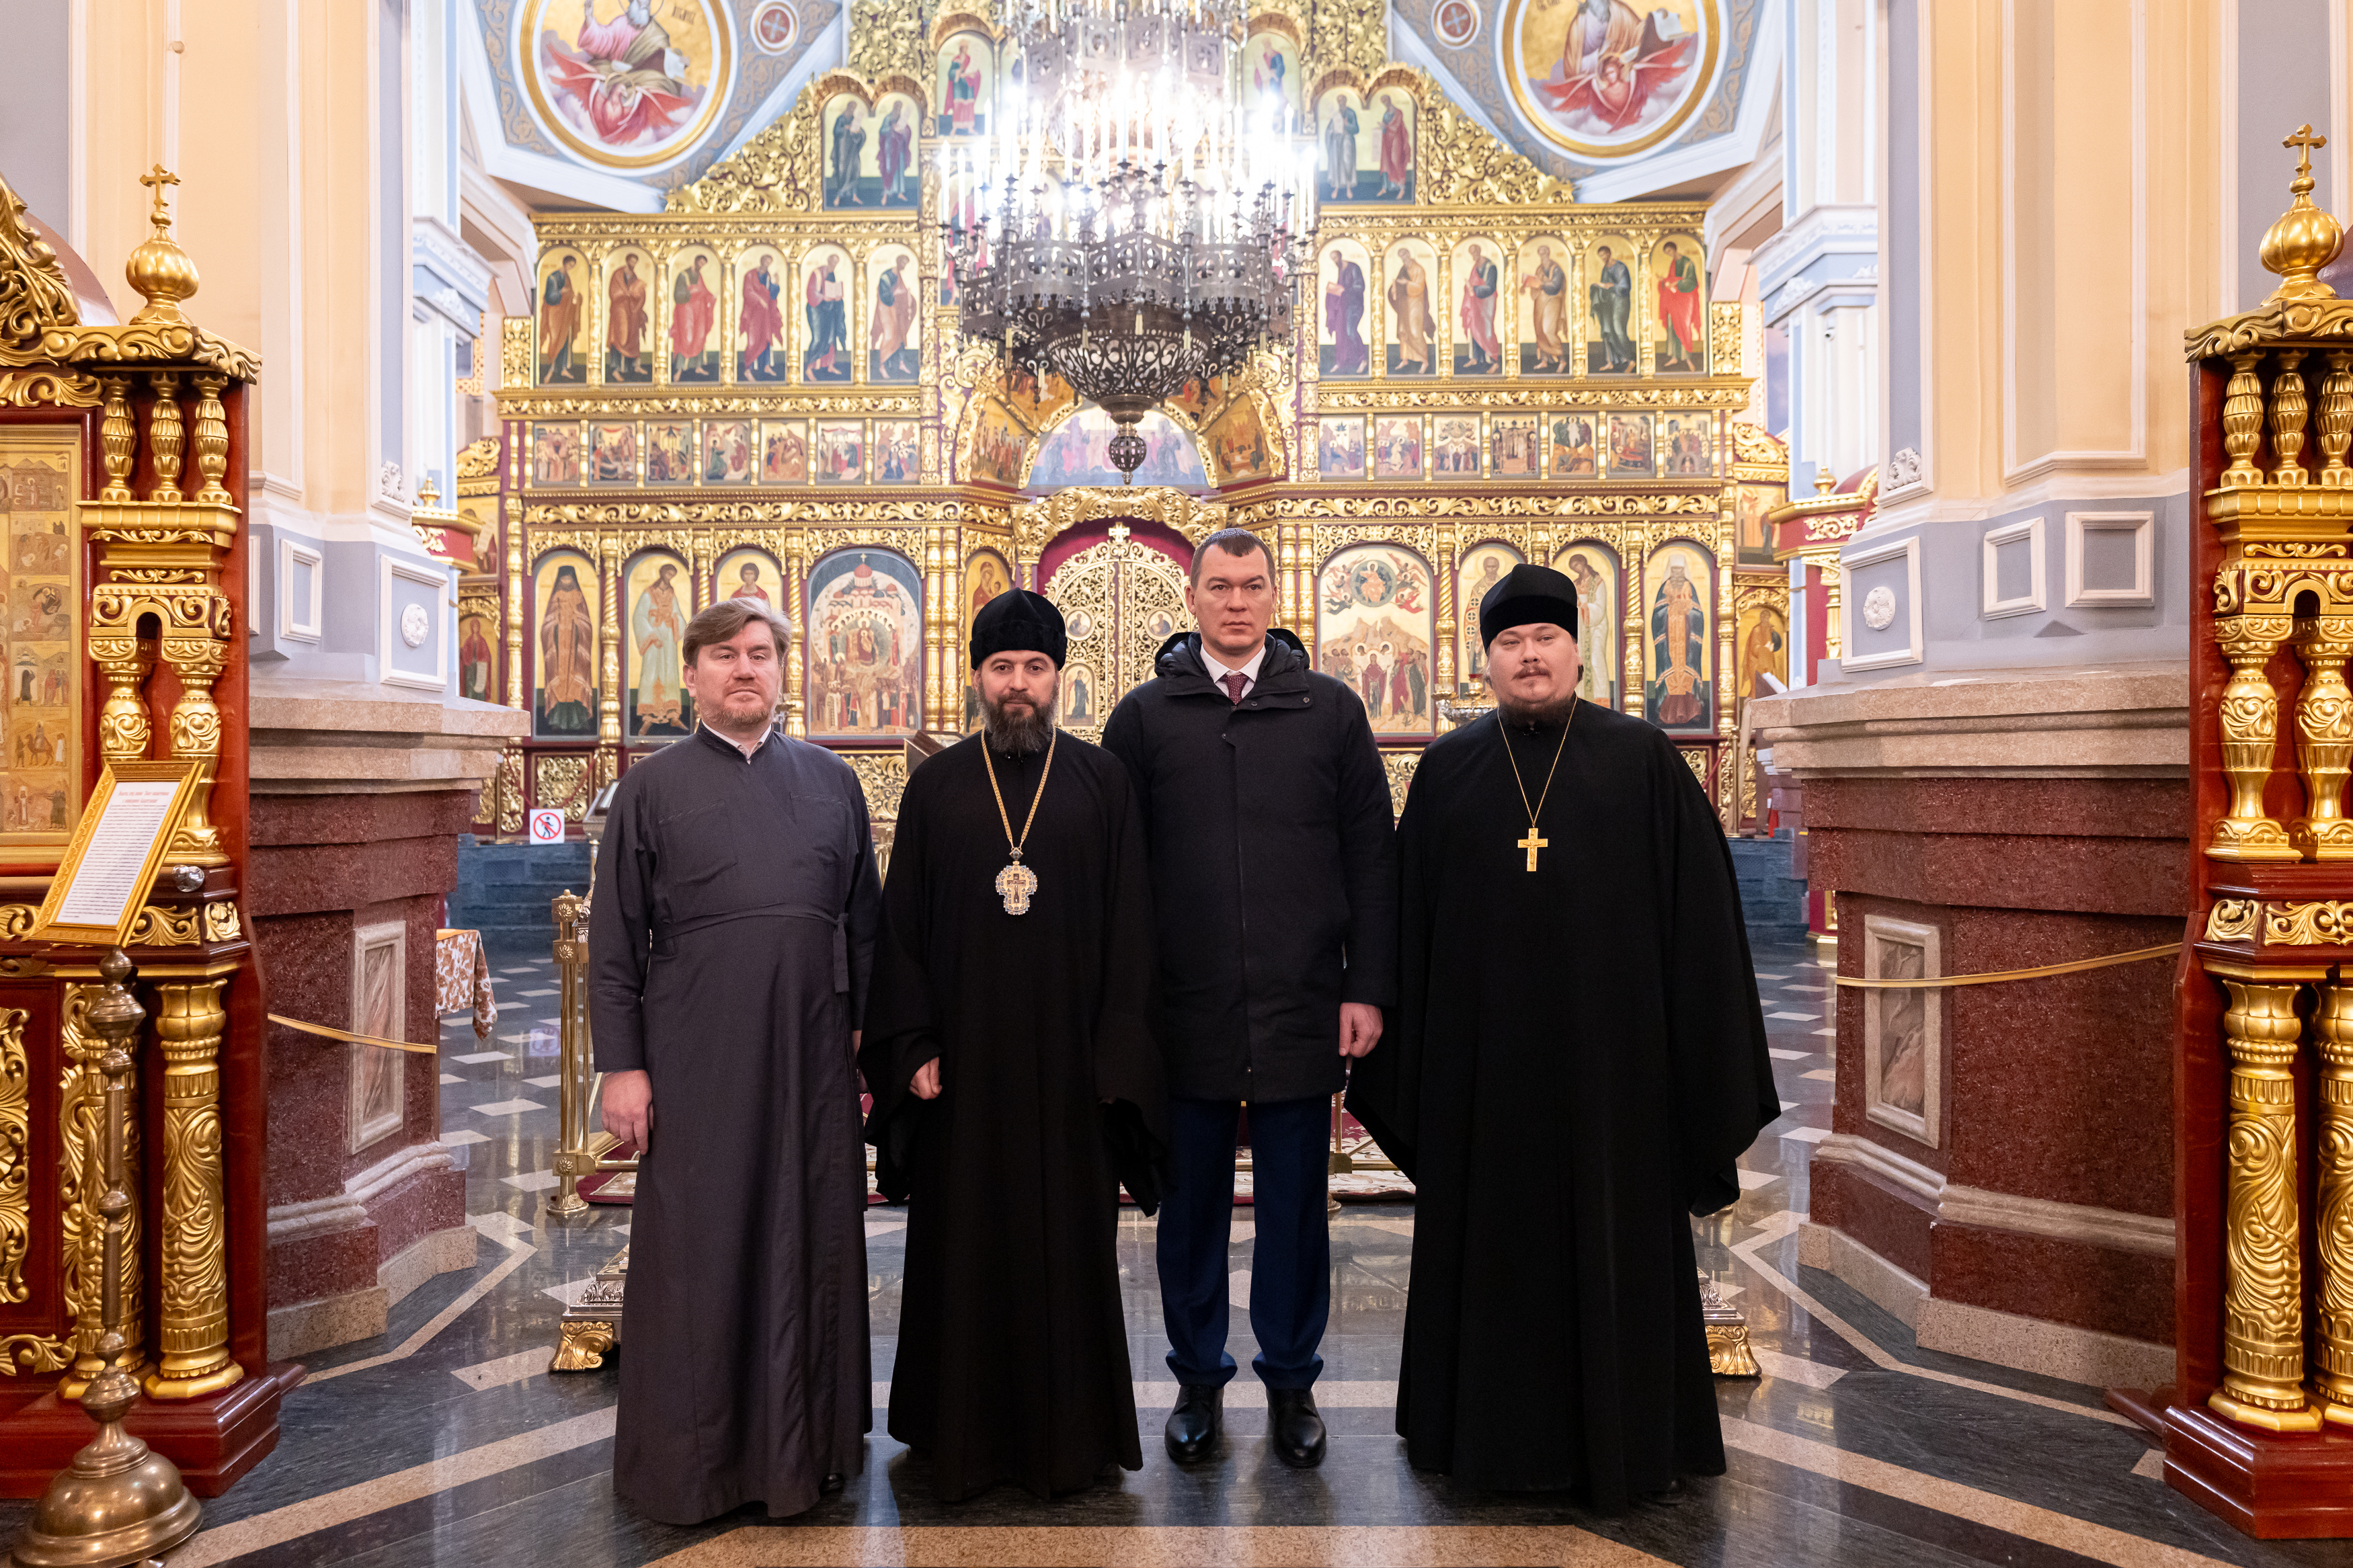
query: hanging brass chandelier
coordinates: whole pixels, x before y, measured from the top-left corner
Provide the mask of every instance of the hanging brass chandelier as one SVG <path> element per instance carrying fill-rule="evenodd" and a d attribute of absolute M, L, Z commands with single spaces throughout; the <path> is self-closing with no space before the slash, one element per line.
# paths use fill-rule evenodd
<path fill-rule="evenodd" d="M 1114 422 L 1108 457 L 1128 482 L 1147 454 L 1140 420 L 1191 381 L 1240 371 L 1254 350 L 1291 332 L 1298 259 L 1311 254 L 1316 196 L 1311 144 L 1288 132 L 1283 105 L 1244 101 L 1236 60 L 1242 11 L 1238 0 L 1024 0 L 1012 18 L 1015 59 L 987 135 L 950 143 L 944 153 L 946 252 L 966 339 L 997 345 L 1008 374 L 1057 374 Z"/>

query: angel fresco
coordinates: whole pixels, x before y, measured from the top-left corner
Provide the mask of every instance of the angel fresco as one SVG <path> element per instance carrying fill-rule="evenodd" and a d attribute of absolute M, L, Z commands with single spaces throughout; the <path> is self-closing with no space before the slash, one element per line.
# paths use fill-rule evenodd
<path fill-rule="evenodd" d="M 1686 28 L 1673 10 L 1659 6 L 1645 16 L 1625 0 L 1580 0 L 1567 27 L 1560 57 L 1549 77 L 1530 81 L 1535 94 L 1570 130 L 1608 136 L 1636 129 L 1664 113 L 1697 64 L 1698 34 Z"/>
<path fill-rule="evenodd" d="M 708 87 L 689 85 L 690 58 L 675 47 L 671 31 L 657 15 L 659 0 L 628 0 L 608 22 L 596 20 L 594 0 L 583 0 L 577 8 L 578 23 L 566 47 L 560 27 L 550 26 L 541 32 L 540 71 L 566 122 L 602 149 L 618 151 L 659 144 L 687 128 Z M 546 20 L 554 23 L 553 4 Z"/>

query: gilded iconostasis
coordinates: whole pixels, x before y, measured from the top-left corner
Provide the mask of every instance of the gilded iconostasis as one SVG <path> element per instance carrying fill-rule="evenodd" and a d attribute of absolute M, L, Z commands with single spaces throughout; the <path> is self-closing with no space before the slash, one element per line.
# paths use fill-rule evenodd
<path fill-rule="evenodd" d="M 1387 36 L 1362 11 L 1252 11 L 1234 56 L 1237 84 L 1313 164 L 1320 215 L 1310 242 L 1285 258 L 1300 293 L 1293 342 L 1265 342 L 1239 372 L 1187 384 L 1140 426 L 1149 453 L 1127 487 L 1110 459 L 1111 420 L 1050 373 L 1007 377 L 994 344 L 961 339 L 942 225 L 974 215 L 953 152 L 987 138 L 1009 68 L 1006 34 L 985 15 L 941 12 L 923 25 L 857 12 L 843 68 L 817 74 L 776 119 L 647 214 L 543 212 L 532 315 L 506 319 L 498 436 L 461 463 L 459 505 L 487 530 L 461 595 L 460 679 L 465 694 L 527 709 L 532 727 L 482 800 L 480 831 L 516 835 L 534 805 L 581 817 L 599 784 L 693 728 L 678 658 L 684 622 L 720 597 L 748 597 L 787 612 L 800 630 L 787 672 L 787 726 L 849 756 L 888 820 L 908 737 L 969 727 L 964 629 L 976 606 L 1017 584 L 1054 597 L 1071 624 L 1063 722 L 1090 737 L 1186 618 L 1181 584 L 1193 543 L 1219 526 L 1251 527 L 1275 552 L 1282 624 L 1363 700 L 1400 792 L 1421 746 L 1482 706 L 1475 606 L 1482 587 L 1522 561 L 1553 563 L 1578 584 L 1586 694 L 1664 728 L 1731 822 L 1743 813 L 1741 770 L 1725 765 L 1742 702 L 1783 668 L 1787 599 L 1761 519 L 1786 489 L 1786 455 L 1750 418 L 1739 305 L 1711 300 L 1703 205 L 1588 202 L 1462 112 L 1423 69 L 1386 58 Z M 1639 105 L 1551 60 L 1529 79 L 1563 138 L 1635 138 L 1702 101 L 1726 34 L 1713 0 L 1697 0 L 1682 37 L 1646 64 Z M 677 90 L 640 98 L 635 127 L 573 114 L 572 133 L 654 153 L 706 111 L 733 46 L 714 33 L 664 58 L 691 68 Z"/>

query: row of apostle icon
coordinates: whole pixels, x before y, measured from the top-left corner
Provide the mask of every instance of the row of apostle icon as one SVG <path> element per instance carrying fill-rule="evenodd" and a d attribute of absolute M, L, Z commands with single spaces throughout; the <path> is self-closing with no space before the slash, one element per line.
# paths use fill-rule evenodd
<path fill-rule="evenodd" d="M 803 602 L 804 700 L 811 736 L 839 740 L 911 734 L 921 727 L 923 626 L 922 576 L 911 558 L 889 549 L 853 546 L 821 557 L 810 571 Z M 1431 566 L 1408 546 L 1373 542 L 1337 552 L 1319 570 L 1312 649 L 1318 668 L 1358 693 L 1377 735 L 1403 740 L 1436 733 L 1436 600 Z M 621 728 L 629 744 L 658 743 L 692 731 L 692 703 L 682 689 L 680 645 L 688 618 L 713 597 L 737 597 L 781 607 L 786 596 L 780 563 L 766 551 L 746 545 L 724 552 L 701 584 L 681 555 L 659 548 L 639 552 L 622 567 Z M 1713 733 L 1722 686 L 1715 644 L 1716 563 L 1700 542 L 1673 540 L 1652 551 L 1642 566 L 1640 605 L 1650 630 L 1642 658 L 1641 711 L 1673 733 Z M 599 570 L 586 552 L 564 547 L 543 554 L 534 566 L 532 700 L 534 736 L 541 740 L 593 740 L 598 732 Z M 1592 701 L 1622 706 L 1621 633 L 1626 589 L 1617 552 L 1599 541 L 1577 541 L 1556 550 L 1553 563 L 1578 584 L 1580 690 Z M 1473 605 L 1524 556 L 1514 545 L 1490 540 L 1464 550 L 1457 563 L 1457 604 Z M 966 614 L 1010 584 L 1003 558 L 982 552 L 965 568 Z M 461 680 L 492 689 L 494 651 L 479 627 L 470 639 L 461 627 Z M 1468 692 L 1482 672 L 1482 651 L 1467 623 L 1457 651 L 1458 691 Z M 1778 626 L 1758 633 L 1769 655 Z"/>

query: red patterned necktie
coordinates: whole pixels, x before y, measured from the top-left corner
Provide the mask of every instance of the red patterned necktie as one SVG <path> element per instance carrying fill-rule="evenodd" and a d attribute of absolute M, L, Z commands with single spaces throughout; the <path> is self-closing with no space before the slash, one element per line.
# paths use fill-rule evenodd
<path fill-rule="evenodd" d="M 1247 676 L 1240 672 L 1230 671 L 1220 677 L 1232 702 L 1237 705 L 1240 702 L 1248 681 Z"/>

